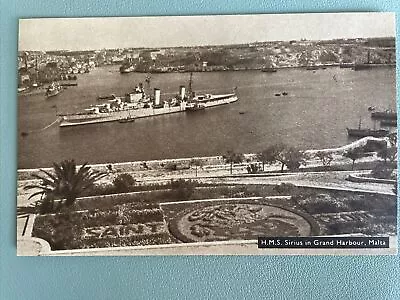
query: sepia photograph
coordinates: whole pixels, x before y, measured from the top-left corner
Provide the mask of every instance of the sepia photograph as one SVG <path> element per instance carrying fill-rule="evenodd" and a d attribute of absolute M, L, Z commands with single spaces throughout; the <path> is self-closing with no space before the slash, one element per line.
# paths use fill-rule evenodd
<path fill-rule="evenodd" d="M 278 14 L 140 17 L 58 18 L 19 19 L 18 44 L 18 102 L 17 242 L 17 256 L 125 256 L 148 255 L 376 255 L 397 254 L 397 139 L 395 13 L 313 13 L 309 14 Z"/>

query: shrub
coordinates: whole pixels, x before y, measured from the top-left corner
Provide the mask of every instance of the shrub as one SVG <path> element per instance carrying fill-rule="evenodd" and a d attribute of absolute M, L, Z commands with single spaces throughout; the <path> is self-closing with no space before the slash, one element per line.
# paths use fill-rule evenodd
<path fill-rule="evenodd" d="M 273 190 L 279 194 L 288 195 L 295 194 L 297 190 L 297 188 L 294 184 L 288 183 L 282 183 L 276 185 Z"/>
<path fill-rule="evenodd" d="M 136 181 L 135 180 L 130 174 L 124 173 L 119 175 L 113 180 L 113 182 L 114 188 L 116 193 L 120 193 L 127 192 L 131 191 L 132 187 L 134 186 Z"/>
<path fill-rule="evenodd" d="M 311 214 L 330 213 L 340 212 L 344 211 L 348 211 L 348 204 L 343 201 L 340 197 L 336 197 L 331 194 L 327 194 L 317 193 L 318 194 L 301 195 L 296 198 L 298 204 L 302 206 L 307 212 Z"/>
<path fill-rule="evenodd" d="M 380 151 L 384 149 L 386 149 L 387 145 L 385 141 L 382 141 L 368 140 L 366 144 L 362 147 L 363 152 L 373 152 Z"/>
<path fill-rule="evenodd" d="M 389 167 L 384 163 L 378 163 L 371 172 L 371 174 L 374 178 L 383 179 L 389 179 L 391 178 L 392 170 L 391 168 L 387 168 Z"/>
<path fill-rule="evenodd" d="M 169 163 L 167 164 L 166 164 L 164 168 L 169 171 L 176 171 L 177 169 L 177 163 Z"/>
<path fill-rule="evenodd" d="M 196 186 L 196 182 L 190 180 L 178 179 L 179 180 L 171 181 L 171 187 L 175 192 L 176 197 L 179 199 L 186 200 L 190 198 L 190 197 L 193 193 Z"/>

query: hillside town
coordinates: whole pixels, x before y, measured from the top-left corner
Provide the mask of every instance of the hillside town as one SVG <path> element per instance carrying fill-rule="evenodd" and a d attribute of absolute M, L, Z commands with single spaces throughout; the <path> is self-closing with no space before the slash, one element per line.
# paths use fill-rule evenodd
<path fill-rule="evenodd" d="M 229 45 L 161 48 L 154 49 L 144 48 L 109 49 L 74 51 L 63 50 L 57 51 L 20 51 L 18 55 L 18 84 L 19 88 L 35 87 L 58 80 L 65 80 L 76 79 L 77 74 L 87 73 L 95 67 L 107 65 L 120 65 L 121 73 L 137 72 L 154 73 L 181 72 L 230 71 L 255 70 L 262 70 L 267 71 L 282 68 L 295 68 L 299 67 L 316 68 L 330 66 L 353 67 L 359 65 L 380 65 L 395 64 L 395 38 L 372 38 L 370 39 L 343 39 L 316 41 L 310 41 L 303 39 L 299 41 L 256 42 L 238 45 Z"/>

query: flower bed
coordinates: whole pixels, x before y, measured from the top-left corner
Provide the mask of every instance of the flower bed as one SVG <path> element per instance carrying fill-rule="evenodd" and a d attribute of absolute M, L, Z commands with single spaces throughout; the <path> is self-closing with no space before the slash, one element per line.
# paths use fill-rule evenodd
<path fill-rule="evenodd" d="M 326 191 L 322 193 L 303 192 L 302 196 L 297 194 L 294 198 L 300 208 L 312 215 L 320 225 L 322 229 L 322 233 L 329 235 L 339 234 L 360 233 L 369 235 L 384 234 L 396 234 L 396 226 L 397 222 L 396 217 L 397 212 L 396 205 L 396 196 L 367 193 L 359 193 L 339 191 Z"/>
<path fill-rule="evenodd" d="M 97 209 L 45 215 L 37 215 L 33 230 L 33 236 L 47 240 L 51 246 L 52 250 L 60 250 L 69 249 L 129 246 L 159 244 L 171 243 L 173 240 L 169 233 L 161 210 L 157 204 L 134 204 L 130 204 L 118 205 L 113 208 L 102 210 Z"/>
<path fill-rule="evenodd" d="M 182 203 L 166 204 L 162 205 L 169 227 L 171 234 L 181 241 L 186 242 L 201 242 L 233 240 L 257 239 L 258 236 L 305 236 L 318 234 L 319 230 L 318 225 L 313 221 L 312 217 L 302 212 L 286 207 L 289 200 L 282 198 L 273 199 L 273 197 L 268 199 L 240 199 L 208 201 L 191 203 Z M 278 206 L 269 203 L 280 201 L 282 205 Z"/>

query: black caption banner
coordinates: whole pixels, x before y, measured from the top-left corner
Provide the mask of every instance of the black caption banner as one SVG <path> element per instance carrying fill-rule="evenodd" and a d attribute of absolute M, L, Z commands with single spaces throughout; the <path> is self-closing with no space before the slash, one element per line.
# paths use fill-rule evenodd
<path fill-rule="evenodd" d="M 258 237 L 258 248 L 389 248 L 389 237 Z"/>

